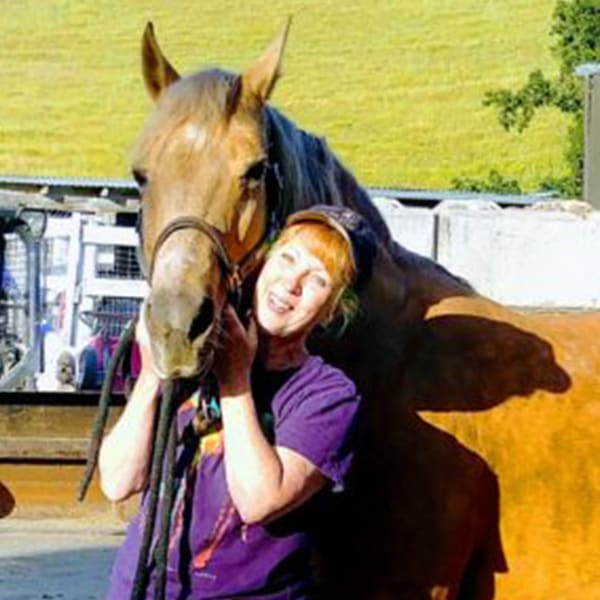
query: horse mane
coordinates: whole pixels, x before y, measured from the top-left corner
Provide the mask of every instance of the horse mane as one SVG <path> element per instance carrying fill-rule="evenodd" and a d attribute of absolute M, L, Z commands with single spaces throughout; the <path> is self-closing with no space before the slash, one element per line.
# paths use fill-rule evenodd
<path fill-rule="evenodd" d="M 370 225 L 382 245 L 387 248 L 396 263 L 403 268 L 416 267 L 420 270 L 432 270 L 471 290 L 468 283 L 452 274 L 434 261 L 411 252 L 393 240 L 387 224 L 365 190 L 351 173 L 337 158 L 324 139 L 311 134 L 301 129 L 274 107 L 266 106 L 264 110 L 269 159 L 279 165 L 283 186 L 277 209 L 280 217 L 284 219 L 291 213 L 316 204 L 345 205 L 362 215 Z M 160 99 L 161 109 L 153 113 L 133 150 L 133 162 L 142 161 L 159 151 L 163 145 L 161 141 L 169 136 L 179 124 L 186 121 L 190 114 L 202 114 L 203 122 L 214 122 L 220 119 L 226 110 L 231 89 L 237 77 L 234 73 L 218 68 L 209 68 L 183 78 L 174 83 L 177 93 L 166 95 Z M 161 140 L 156 138 L 156 131 L 161 131 Z"/>
<path fill-rule="evenodd" d="M 283 185 L 279 209 L 283 217 L 316 204 L 345 205 L 356 211 L 366 219 L 382 245 L 387 248 L 394 261 L 401 267 L 413 267 L 417 269 L 430 269 L 464 287 L 470 292 L 474 290 L 467 281 L 453 274 L 436 262 L 408 250 L 394 240 L 386 223 L 366 191 L 347 168 L 341 163 L 330 149 L 325 139 L 313 135 L 299 128 L 295 124 L 276 109 L 270 106 L 266 108 L 269 139 L 269 155 L 281 165 Z"/>
<path fill-rule="evenodd" d="M 354 177 L 338 160 L 328 146 L 325 140 L 299 129 L 295 124 L 273 107 L 266 107 L 269 129 L 269 153 L 282 166 L 283 188 L 281 212 L 285 216 L 315 204 L 338 205 L 346 205 L 363 215 L 368 221 L 379 238 L 386 244 L 390 243 L 391 237 L 388 227 L 366 192 L 358 183 Z"/>

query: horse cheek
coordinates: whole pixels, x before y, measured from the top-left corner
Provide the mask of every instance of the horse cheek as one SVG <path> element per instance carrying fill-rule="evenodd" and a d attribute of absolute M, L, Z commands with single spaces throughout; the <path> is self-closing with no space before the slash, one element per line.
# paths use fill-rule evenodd
<path fill-rule="evenodd" d="M 237 229 L 237 241 L 241 246 L 246 238 L 256 212 L 257 202 L 255 198 L 249 198 L 244 204 L 239 214 Z"/>

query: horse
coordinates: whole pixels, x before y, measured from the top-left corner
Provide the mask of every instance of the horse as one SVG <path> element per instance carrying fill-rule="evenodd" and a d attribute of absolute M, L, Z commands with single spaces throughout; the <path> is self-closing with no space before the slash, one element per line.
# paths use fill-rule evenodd
<path fill-rule="evenodd" d="M 578 591 L 600 583 L 592 564 L 599 564 L 597 542 L 600 537 L 600 466 L 593 460 L 600 450 L 600 315 L 596 313 L 564 315 L 517 313 L 477 293 L 470 284 L 432 261 L 409 251 L 393 240 L 386 225 L 363 188 L 322 139 L 305 132 L 267 102 L 279 76 L 288 33 L 288 25 L 241 75 L 213 67 L 182 78 L 162 51 L 150 23 L 142 37 L 142 70 L 146 87 L 155 104 L 133 152 L 132 172 L 138 183 L 142 209 L 141 254 L 148 268 L 149 293 L 143 310 L 157 367 L 165 378 L 189 377 L 208 369 L 220 335 L 220 317 L 225 303 L 246 293 L 264 247 L 290 213 L 317 204 L 344 204 L 366 217 L 378 238 L 378 251 L 371 279 L 361 292 L 359 314 L 340 337 L 324 331 L 312 341 L 311 349 L 346 371 L 355 380 L 365 399 L 365 441 L 358 455 L 347 497 L 333 512 L 331 532 L 319 541 L 318 571 L 324 598 L 435 600 L 488 600 L 492 598 L 579 598 Z"/>

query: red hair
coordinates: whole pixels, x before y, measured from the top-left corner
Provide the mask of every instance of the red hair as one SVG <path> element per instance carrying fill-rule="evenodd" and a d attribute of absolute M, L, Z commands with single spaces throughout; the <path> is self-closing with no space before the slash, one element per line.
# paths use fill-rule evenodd
<path fill-rule="evenodd" d="M 275 243 L 275 247 L 289 242 L 293 239 L 301 241 L 310 253 L 320 260 L 332 279 L 332 292 L 328 307 L 332 313 L 337 312 L 339 308 L 346 315 L 354 310 L 354 306 L 345 306 L 343 300 L 344 292 L 350 287 L 356 275 L 356 270 L 351 248 L 348 242 L 338 231 L 323 223 L 306 221 L 290 225 L 284 229 Z"/>

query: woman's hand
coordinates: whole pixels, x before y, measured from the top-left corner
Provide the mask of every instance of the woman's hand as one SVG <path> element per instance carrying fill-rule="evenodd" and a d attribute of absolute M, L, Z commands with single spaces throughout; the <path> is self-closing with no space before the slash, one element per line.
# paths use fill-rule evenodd
<path fill-rule="evenodd" d="M 221 396 L 233 396 L 250 391 L 250 373 L 252 364 L 255 358 L 258 340 L 257 327 L 254 317 L 249 313 L 248 327 L 244 327 L 232 306 L 227 304 L 223 312 L 223 329 L 220 347 L 216 355 L 213 369 L 219 383 Z"/>
<path fill-rule="evenodd" d="M 101 486 L 107 498 L 113 501 L 120 501 L 143 489 L 148 481 L 149 466 L 152 453 L 154 425 L 158 402 L 157 400 L 160 387 L 160 379 L 155 370 L 148 333 L 142 309 L 136 328 L 136 340 L 138 344 L 142 363 L 141 371 L 123 412 L 113 429 L 103 440 L 99 456 L 99 466 Z"/>
<path fill-rule="evenodd" d="M 136 330 L 135 334 L 136 338 L 136 342 L 139 348 L 141 361 L 140 376 L 160 378 L 157 372 L 151 348 L 150 340 L 150 336 L 147 328 L 145 314 L 145 300 L 142 305 L 136 325 Z"/>

